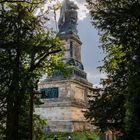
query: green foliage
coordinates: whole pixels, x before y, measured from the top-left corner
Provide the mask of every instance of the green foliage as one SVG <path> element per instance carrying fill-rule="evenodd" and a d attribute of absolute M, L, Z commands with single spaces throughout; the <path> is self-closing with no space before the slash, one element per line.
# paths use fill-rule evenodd
<path fill-rule="evenodd" d="M 47 140 L 53 140 L 54 136 L 57 135 L 58 139 L 61 140 L 68 140 L 68 136 L 71 136 L 73 140 L 99 140 L 99 133 L 97 132 L 75 132 L 71 133 L 65 132 L 59 132 L 53 133 L 51 132 L 47 134 Z"/>
<path fill-rule="evenodd" d="M 0 137 L 3 139 L 1 140 L 5 139 L 5 128 L 6 130 L 5 126 L 6 127 L 5 123 L 0 123 Z"/>
<path fill-rule="evenodd" d="M 49 73 L 55 70 L 60 70 L 65 65 L 60 62 L 60 58 L 63 54 L 63 46 L 60 40 L 56 36 L 55 32 L 44 27 L 44 20 L 47 18 L 42 15 L 36 16 L 35 15 L 36 10 L 44 4 L 45 0 L 30 0 L 26 1 L 4 0 L 0 0 L 0 62 L 0 106 L 1 104 L 0 113 L 0 123 L 2 126 L 6 124 L 6 132 L 7 140 L 24 139 L 29 139 L 29 122 L 30 100 L 30 95 L 33 94 L 33 89 L 36 87 L 40 77 L 45 73 Z M 3 128 L 4 127 L 0 127 L 0 128 L 4 133 Z"/>
<path fill-rule="evenodd" d="M 39 118 L 41 117 L 37 115 L 32 116 L 34 117 L 33 120 L 34 118 L 33 125 L 33 140 L 46 140 L 46 136 L 43 127 L 44 129 L 45 125 L 47 125 L 47 121 L 43 119 Z"/>
<path fill-rule="evenodd" d="M 110 129 L 122 131 L 124 135 L 123 139 L 130 140 L 136 140 L 140 139 L 140 126 L 138 125 L 140 122 L 139 117 L 140 119 L 140 114 L 138 113 L 140 108 L 139 104 L 140 100 L 139 96 L 140 88 L 140 81 L 139 83 L 140 75 L 140 64 L 139 66 L 140 58 L 140 47 L 139 49 L 140 39 L 139 37 L 140 33 L 140 28 L 139 24 L 140 18 L 140 2 L 136 0 L 98 0 L 95 2 L 91 0 L 87 0 L 92 20 L 93 25 L 98 29 L 101 36 L 101 41 L 102 43 L 100 47 L 105 51 L 107 55 L 104 59 L 104 64 L 101 68 L 101 70 L 107 73 L 107 79 L 102 80 L 101 83 L 103 85 L 103 89 L 99 90 L 99 92 L 95 93 L 95 97 L 91 98 L 90 104 L 89 111 L 86 115 L 87 119 L 93 120 L 92 122 L 104 131 L 109 128 Z"/>

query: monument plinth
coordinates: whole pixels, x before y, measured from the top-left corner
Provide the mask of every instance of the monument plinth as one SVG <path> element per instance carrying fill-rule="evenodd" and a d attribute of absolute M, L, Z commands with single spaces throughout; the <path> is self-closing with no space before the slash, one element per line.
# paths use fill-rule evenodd
<path fill-rule="evenodd" d="M 84 72 L 84 67 L 81 61 L 81 46 L 82 44 L 78 35 L 77 28 L 77 11 L 78 7 L 72 2 L 68 0 L 64 0 L 62 7 L 61 6 L 60 16 L 58 24 L 59 30 L 58 37 L 63 40 L 65 49 L 65 54 L 63 58 L 62 59 L 65 63 L 69 64 L 72 68 L 72 74 L 66 78 L 65 79 L 61 73 L 54 73 L 52 77 L 40 82 L 39 87 L 42 93 L 42 98 L 44 102 L 44 104 L 35 109 L 38 114 L 41 114 L 42 117 L 47 119 L 48 120 L 48 124 L 47 129 L 51 130 L 52 131 L 65 131 L 69 132 L 86 130 L 90 129 L 90 125 L 89 124 L 86 120 L 84 116 L 84 112 L 87 106 L 87 95 L 92 89 L 92 84 L 88 82 L 86 72 Z"/>

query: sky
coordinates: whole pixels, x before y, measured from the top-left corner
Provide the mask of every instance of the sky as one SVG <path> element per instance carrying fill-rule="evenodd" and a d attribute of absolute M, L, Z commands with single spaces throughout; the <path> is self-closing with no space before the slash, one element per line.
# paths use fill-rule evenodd
<path fill-rule="evenodd" d="M 70 1 L 74 1 L 75 5 L 76 3 L 78 7 L 78 24 L 77 28 L 78 30 L 78 34 L 82 43 L 83 43 L 81 49 L 82 62 L 84 66 L 88 81 L 92 83 L 94 87 L 99 86 L 100 80 L 100 78 L 104 78 L 106 77 L 104 73 L 99 72 L 99 68 L 98 70 L 97 67 L 102 65 L 102 61 L 105 55 L 101 49 L 99 49 L 99 38 L 98 31 L 92 26 L 91 21 L 90 15 L 88 10 L 86 7 L 86 1 L 84 0 L 72 0 Z M 45 10 L 48 6 L 52 7 L 51 6 L 57 3 L 60 3 L 64 0 L 49 0 L 52 2 L 46 4 L 45 6 Z M 53 28 L 56 29 L 54 19 L 54 15 L 53 17 L 51 12 L 50 20 L 48 25 Z M 56 15 L 57 21 L 59 18 L 59 11 L 55 12 L 57 13 Z"/>

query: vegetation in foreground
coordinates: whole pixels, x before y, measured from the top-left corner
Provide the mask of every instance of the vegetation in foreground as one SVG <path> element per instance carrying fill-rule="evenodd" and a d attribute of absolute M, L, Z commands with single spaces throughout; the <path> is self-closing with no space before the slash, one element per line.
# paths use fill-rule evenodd
<path fill-rule="evenodd" d="M 25 140 L 29 139 L 32 140 L 32 132 L 33 128 L 32 124 L 33 120 L 33 104 L 34 94 L 36 94 L 38 81 L 42 76 L 44 74 L 53 72 L 54 70 L 63 71 L 59 67 L 62 63 L 60 59 L 63 54 L 63 46 L 60 40 L 56 37 L 56 33 L 51 30 L 46 28 L 46 24 L 48 20 L 47 16 L 48 10 L 46 14 L 39 12 L 37 16 L 35 13 L 45 4 L 46 0 L 0 0 L 0 63 L 0 139 L 2 140 L 6 138 L 6 140 Z M 37 140 L 41 140 L 39 137 Z"/>
<path fill-rule="evenodd" d="M 64 132 L 58 132 L 56 133 L 52 132 L 47 134 L 47 140 L 53 140 L 54 136 L 57 135 L 59 139 L 60 140 L 67 140 L 69 135 L 70 136 L 72 137 L 72 140 L 99 140 L 99 133 L 97 132 L 90 132 L 86 131 L 84 132 L 76 132 L 72 133 Z"/>

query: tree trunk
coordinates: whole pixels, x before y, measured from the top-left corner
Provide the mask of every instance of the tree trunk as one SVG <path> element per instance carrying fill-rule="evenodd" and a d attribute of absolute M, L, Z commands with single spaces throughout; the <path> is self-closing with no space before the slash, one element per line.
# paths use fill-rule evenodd
<path fill-rule="evenodd" d="M 15 117 L 16 113 L 15 115 L 14 104 L 14 97 L 12 96 L 12 92 L 10 96 L 9 94 L 7 97 L 7 115 L 6 130 L 6 140 L 16 140 L 15 137 L 15 130 L 16 132 L 15 127 Z"/>
<path fill-rule="evenodd" d="M 6 140 L 19 140 L 19 136 L 18 132 L 19 128 L 19 114 L 20 102 L 19 97 L 17 94 L 15 98 L 15 96 L 12 96 L 12 92 L 11 95 L 7 97 L 7 116 L 6 131 Z"/>
<path fill-rule="evenodd" d="M 29 136 L 29 140 L 32 140 L 33 128 L 33 103 L 34 93 L 32 91 L 30 94 L 30 112 L 29 125 L 30 132 Z"/>

